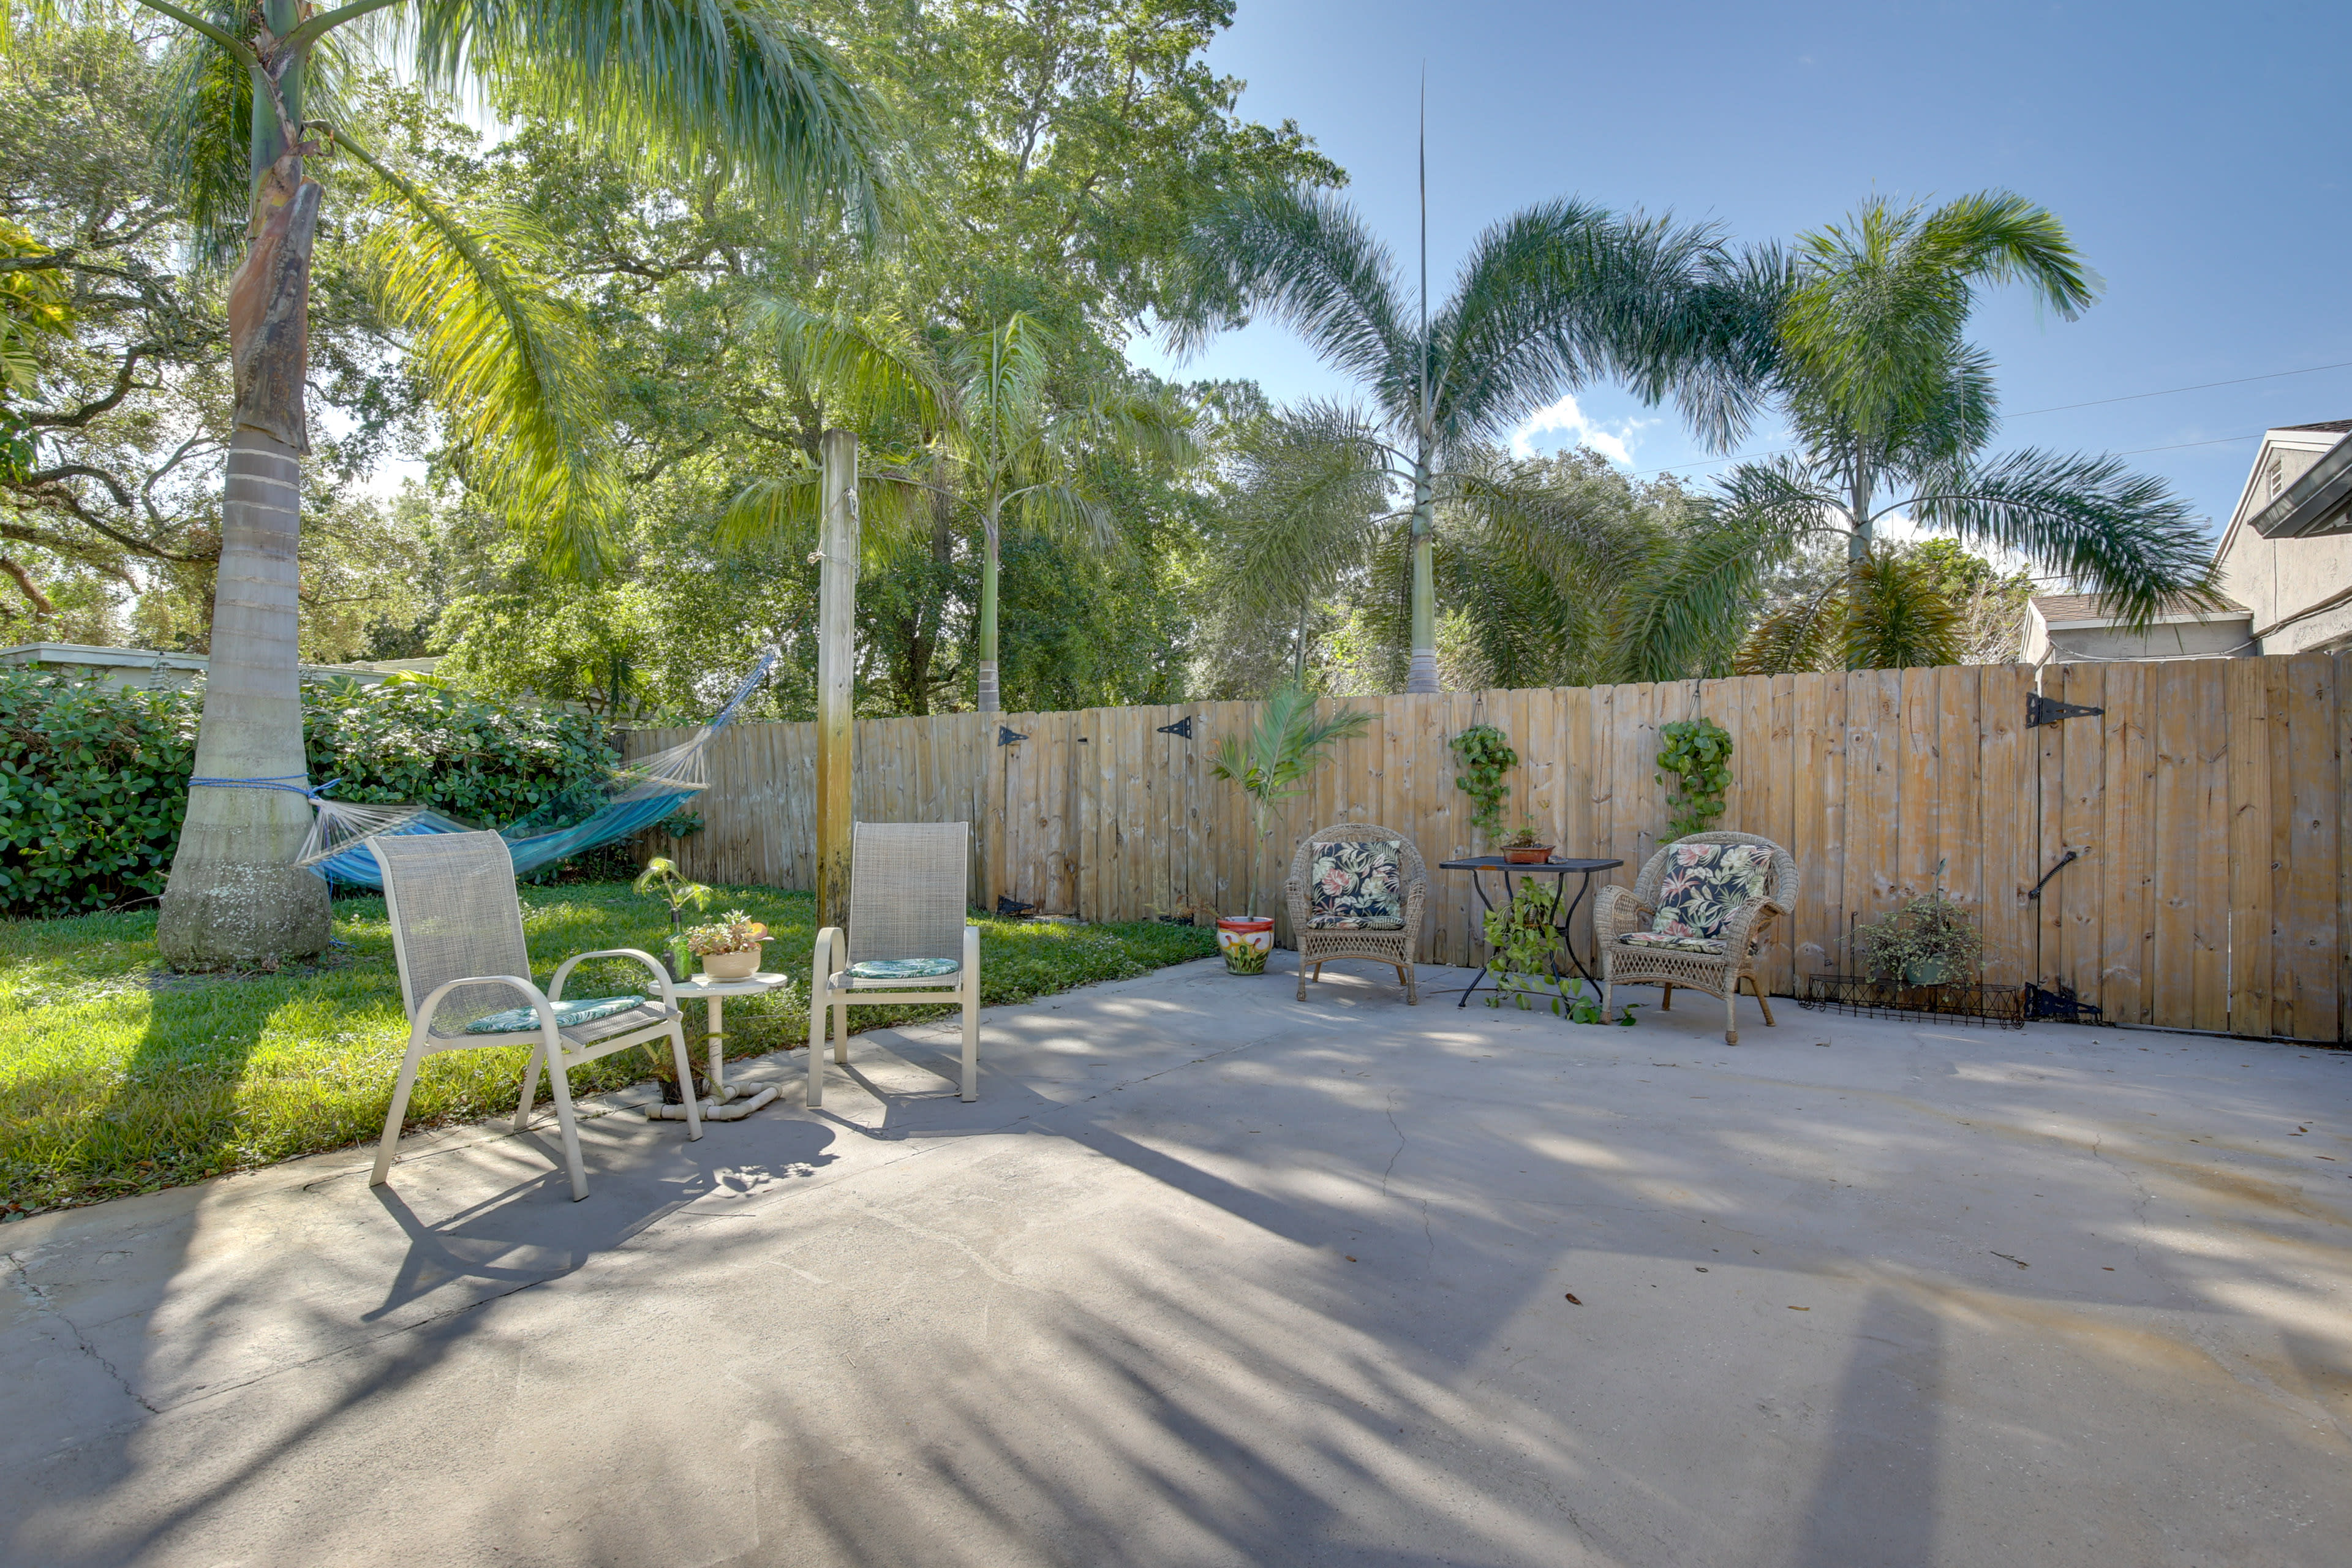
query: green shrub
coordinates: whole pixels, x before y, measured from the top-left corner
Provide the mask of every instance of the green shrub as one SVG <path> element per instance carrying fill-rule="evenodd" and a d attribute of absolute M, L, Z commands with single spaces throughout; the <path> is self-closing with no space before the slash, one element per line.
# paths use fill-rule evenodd
<path fill-rule="evenodd" d="M 201 699 L 196 691 L 146 692 L 27 671 L 0 670 L 0 915 L 45 917 L 107 908 L 162 893 L 184 816 Z M 578 821 L 604 803 L 604 786 L 618 758 L 590 715 L 500 705 L 425 684 L 395 684 L 369 689 L 340 679 L 304 687 L 306 751 L 312 782 L 339 781 L 329 793 L 334 799 L 377 803 L 420 802 L 461 820 L 501 827 L 527 819 L 542 830 Z"/>

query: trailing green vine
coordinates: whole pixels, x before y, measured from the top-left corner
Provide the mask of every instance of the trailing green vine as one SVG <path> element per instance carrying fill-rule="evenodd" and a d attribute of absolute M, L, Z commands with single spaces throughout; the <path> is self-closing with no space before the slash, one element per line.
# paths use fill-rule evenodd
<path fill-rule="evenodd" d="M 1670 840 L 1708 829 L 1726 810 L 1724 796 L 1733 779 L 1728 765 L 1734 746 L 1729 733 L 1710 719 L 1701 717 L 1661 725 L 1659 732 L 1664 747 L 1656 756 L 1660 784 L 1673 783 L 1675 792 L 1669 803 L 1672 812 L 1666 836 Z"/>
<path fill-rule="evenodd" d="M 1457 788 L 1471 795 L 1476 805 L 1470 819 L 1472 826 L 1491 837 L 1501 829 L 1503 803 L 1509 792 L 1503 777 L 1520 761 L 1503 730 L 1489 724 L 1476 724 L 1455 735 L 1449 743 L 1458 758 Z"/>

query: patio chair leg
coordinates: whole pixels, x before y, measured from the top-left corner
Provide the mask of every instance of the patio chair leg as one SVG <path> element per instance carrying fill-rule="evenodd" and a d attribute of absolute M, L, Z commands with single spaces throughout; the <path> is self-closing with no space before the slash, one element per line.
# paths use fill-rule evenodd
<path fill-rule="evenodd" d="M 1751 991 L 1758 1001 L 1767 1026 L 1777 1026 L 1769 1005 L 1769 998 L 1761 990 L 1759 982 L 1754 974 L 1750 973 L 1746 976 Z"/>
<path fill-rule="evenodd" d="M 516 1132 L 527 1131 L 534 1106 L 543 1056 L 543 1047 L 535 1045 L 527 1061 L 519 1099 L 518 1109 L 513 1126 Z"/>
<path fill-rule="evenodd" d="M 1738 1046 L 1738 1037 L 1736 1010 L 1736 1001 L 1738 991 L 1736 978 L 1734 984 L 1728 988 L 1724 997 L 1726 1007 L 1726 1041 L 1728 1046 Z"/>
<path fill-rule="evenodd" d="M 417 1075 L 420 1061 L 413 1047 L 403 1061 L 370 1179 L 370 1185 L 385 1184 L 394 1162 L 405 1110 Z"/>
<path fill-rule="evenodd" d="M 670 1030 L 674 1062 L 681 1089 L 681 1097 L 685 1104 L 688 1141 L 698 1140 L 703 1135 L 690 1061 L 687 1053 L 681 1027 L 674 1023 Z"/>
<path fill-rule="evenodd" d="M 1298 964 L 1296 995 L 1297 1000 L 1303 1003 L 1307 999 L 1307 989 L 1309 980 L 1309 963 L 1302 956 Z M 1319 973 L 1314 977 L 1319 979 Z"/>
<path fill-rule="evenodd" d="M 971 1102 L 976 1100 L 976 1083 L 979 1029 L 977 988 L 966 992 L 961 1011 L 961 1074 L 960 1098 L 962 1101 Z"/>
<path fill-rule="evenodd" d="M 835 1063 L 846 1066 L 848 1062 L 847 1045 L 849 1035 L 849 1004 L 845 998 L 835 1005 L 834 1038 L 833 1048 Z"/>
<path fill-rule="evenodd" d="M 584 1169 L 579 1144 L 575 1117 L 569 1089 L 567 1065 L 559 1059 L 551 1062 L 549 1070 L 572 1196 L 574 1202 L 583 1200 L 588 1194 Z"/>
<path fill-rule="evenodd" d="M 1675 987 L 1670 984 L 1663 984 L 1662 991 L 1661 1011 L 1671 1011 L 1671 999 Z"/>
<path fill-rule="evenodd" d="M 822 1106 L 824 1050 L 825 1028 L 831 1015 L 830 1005 L 819 1001 L 812 1004 L 809 1033 L 808 1081 L 804 1105 L 813 1110 Z"/>

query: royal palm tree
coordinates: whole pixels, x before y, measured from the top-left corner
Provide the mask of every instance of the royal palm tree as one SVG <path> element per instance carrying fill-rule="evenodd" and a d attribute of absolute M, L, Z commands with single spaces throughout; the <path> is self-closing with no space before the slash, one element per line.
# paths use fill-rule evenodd
<path fill-rule="evenodd" d="M 923 495 L 939 498 L 979 525 L 983 539 L 978 612 L 978 709 L 998 711 L 999 594 L 1002 539 L 1008 525 L 1034 529 L 1071 548 L 1116 552 L 1122 547 L 1100 479 L 1108 463 L 1186 462 L 1194 451 L 1188 410 L 1108 376 L 1072 389 L 1070 373 L 1056 374 L 1067 347 L 1039 320 L 1018 311 L 992 329 L 963 335 L 935 359 L 886 321 L 815 315 L 785 302 L 771 302 L 765 317 L 784 341 L 788 360 L 845 405 L 921 428 L 912 449 L 880 453 L 872 467 L 861 465 L 861 513 L 877 521 L 877 547 L 905 542 L 925 511 L 910 500 Z M 722 520 L 721 541 L 739 547 L 794 537 L 814 520 L 814 470 L 801 469 L 755 481 L 738 494 Z"/>
<path fill-rule="evenodd" d="M 1291 188 L 1244 192 L 1216 209 L 1190 238 L 1196 294 L 1192 310 L 1170 333 L 1179 353 L 1194 349 L 1213 327 L 1262 310 L 1297 331 L 1324 361 L 1363 384 L 1364 404 L 1310 405 L 1288 416 L 1297 475 L 1288 506 L 1268 514 L 1296 520 L 1290 539 L 1264 538 L 1266 561 L 1329 563 L 1363 552 L 1362 531 L 1401 528 L 1410 557 L 1410 692 L 1437 690 L 1434 552 L 1441 511 L 1461 510 L 1537 569 L 1570 573 L 1585 521 L 1553 494 L 1514 487 L 1493 448 L 1532 413 L 1599 378 L 1615 377 L 1652 402 L 1672 396 L 1711 446 L 1736 439 L 1760 395 L 1769 361 L 1771 292 L 1706 229 L 1620 215 L 1568 198 L 1534 206 L 1486 230 L 1473 246 L 1449 297 L 1431 309 L 1424 235 L 1417 309 L 1388 251 L 1348 204 L 1320 190 Z M 1367 514 L 1357 507 L 1369 484 L 1389 503 Z"/>
<path fill-rule="evenodd" d="M 401 54 L 417 79 L 446 88 L 467 80 L 509 112 L 567 121 L 638 164 L 740 175 L 794 217 L 831 209 L 870 233 L 879 223 L 886 186 L 883 142 L 867 100 L 824 46 L 768 0 L 352 0 L 332 7 L 300 0 L 136 0 L 186 29 L 173 43 L 180 102 L 161 140 L 184 178 L 195 251 L 243 255 L 226 291 L 236 387 L 207 685 L 188 810 L 163 907 L 158 942 L 173 963 L 202 967 L 262 963 L 320 950 L 329 934 L 325 884 L 292 863 L 309 822 L 297 666 L 299 487 L 309 437 L 304 405 L 309 275 L 324 184 L 352 163 L 393 217 L 371 235 L 366 256 L 390 319 L 408 331 L 470 482 L 538 537 L 549 565 L 577 570 L 597 563 L 622 493 L 603 426 L 593 352 L 573 314 L 535 284 L 531 225 L 519 213 L 461 215 L 392 169 L 338 102 L 338 77 L 352 51 Z M 34 25 L 75 15 L 101 23 L 121 14 L 102 0 L 33 0 Z"/>
<path fill-rule="evenodd" d="M 1843 545 L 1850 565 L 1843 578 L 1759 622 L 1740 650 L 1739 668 L 1761 672 L 1819 667 L 1882 668 L 1944 661 L 1954 643 L 1958 615 L 1929 573 L 1881 542 L 1881 524 L 1895 515 L 1964 541 L 2019 553 L 2105 597 L 2120 620 L 2143 625 L 2170 597 L 2211 604 L 2210 545 L 2186 504 L 2156 478 L 2130 474 L 2116 458 L 2029 450 L 1986 456 L 1998 420 L 1990 357 L 1963 335 L 1980 287 L 2014 284 L 2065 320 L 2094 301 L 2096 283 L 2057 216 L 2012 194 L 1991 191 L 1929 208 L 1874 199 L 1843 223 L 1801 237 L 1782 277 L 1774 384 L 1798 442 L 1794 453 L 1735 468 L 1719 484 L 1714 521 L 1702 542 L 1659 576 L 1628 632 L 1627 676 L 1643 680 L 1690 674 L 1719 654 L 1723 631 L 1748 614 L 1765 577 L 1809 546 Z"/>

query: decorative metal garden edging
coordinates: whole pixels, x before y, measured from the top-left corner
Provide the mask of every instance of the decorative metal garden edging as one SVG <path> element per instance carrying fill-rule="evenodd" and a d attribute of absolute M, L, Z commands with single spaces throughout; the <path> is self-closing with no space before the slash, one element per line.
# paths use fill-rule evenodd
<path fill-rule="evenodd" d="M 1960 983 L 1910 984 L 1869 976 L 1815 974 L 1806 977 L 1804 993 L 1798 998 L 1801 1007 L 1866 1017 L 1916 1017 L 1956 1020 L 1981 1026 L 2022 1029 L 2029 1016 L 2027 988 L 2014 985 Z"/>

